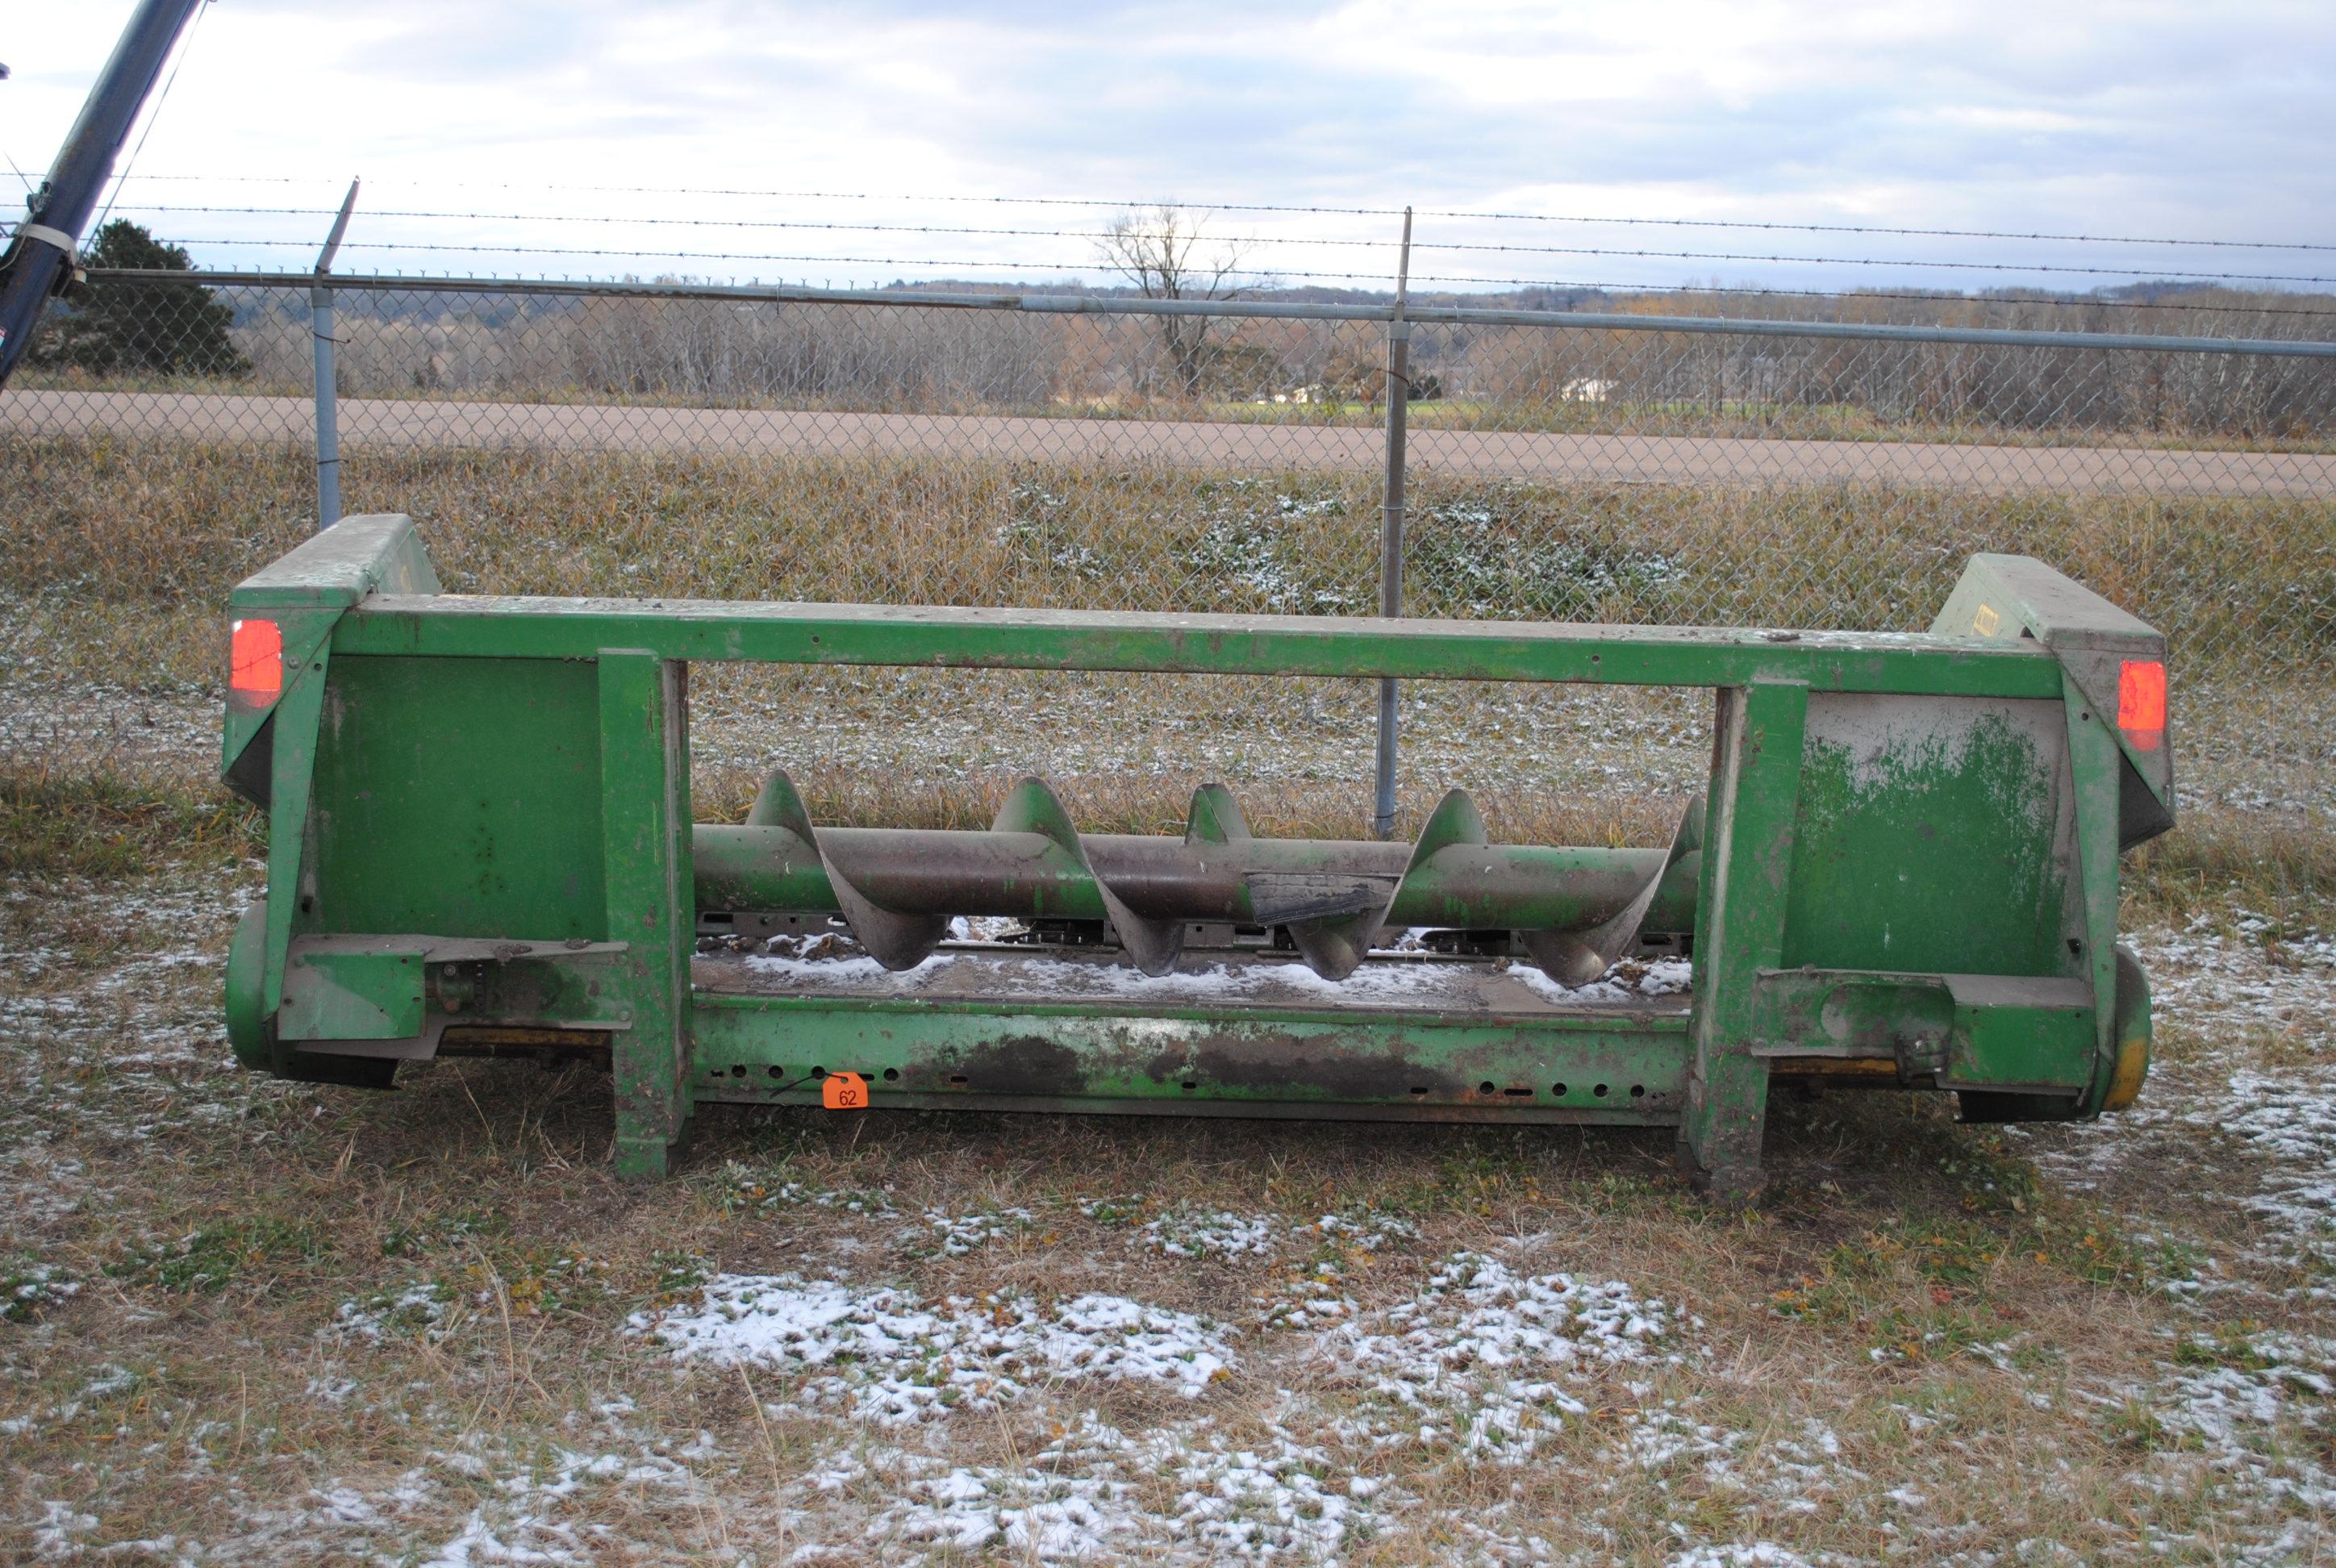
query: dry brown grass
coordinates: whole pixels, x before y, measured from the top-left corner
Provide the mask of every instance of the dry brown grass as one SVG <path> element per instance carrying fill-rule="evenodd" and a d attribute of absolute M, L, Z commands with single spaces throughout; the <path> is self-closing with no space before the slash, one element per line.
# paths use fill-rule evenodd
<path fill-rule="evenodd" d="M 1707 1210 L 1672 1177 L 1668 1134 L 707 1109 L 682 1178 L 646 1189 L 612 1183 L 606 1080 L 512 1065 L 435 1064 L 385 1097 L 255 1081 L 223 1065 L 214 967 L 254 870 L 254 822 L 208 783 L 218 596 L 301 531 L 306 468 L 55 449 L 12 489 L 0 585 L 20 597 L 0 740 L 0 1280 L 47 1279 L 0 1333 L 0 1555 L 112 1548 L 132 1561 L 428 1561 L 474 1526 L 502 1544 L 609 1562 L 770 1563 L 824 1543 L 844 1562 L 930 1553 L 890 1511 L 921 1495 L 899 1451 L 1066 1489 L 1082 1466 L 1043 1456 L 1089 1409 L 1126 1434 L 1180 1433 L 1191 1454 L 1296 1442 L 1320 1477 L 1385 1476 L 1397 1491 L 1340 1552 L 1353 1564 L 1550 1557 L 1630 1563 L 1766 1541 L 1809 1560 L 2319 1561 L 2327 1543 L 2329 1407 L 2262 1364 L 2282 1335 L 2328 1337 L 2328 1252 L 2248 1205 L 2311 1169 L 2247 1136 L 2175 1118 L 2322 1093 L 2334 996 L 2237 1026 L 2166 1014 L 2162 1071 L 2132 1122 L 2022 1133 L 1952 1126 L 1937 1104 L 1889 1096 L 1776 1099 L 1770 1198 L 1750 1214 Z M 1347 836 L 1363 829 L 1367 687 L 1189 682 L 1176 702 L 1138 680 L 712 673 L 698 687 L 700 815 L 735 816 L 769 765 L 790 766 L 821 819 L 980 826 L 1021 767 L 1053 773 L 1084 827 L 1143 832 L 1178 827 L 1192 784 L 1230 774 L 1260 832 Z M 472 588 L 763 593 L 937 560 L 998 595 L 1020 590 L 978 531 L 1014 517 L 1010 477 L 656 462 L 617 471 L 427 459 L 375 468 L 362 483 L 405 487 L 443 566 Z M 1289 1292 L 1316 1254 L 1294 1239 L 1272 1257 L 1175 1259 L 1138 1244 L 1141 1223 L 1183 1203 L 1296 1227 L 1364 1204 L 1401 1214 L 1416 1234 L 1339 1264 L 1363 1312 L 1414 1302 L 1440 1261 L 1475 1251 L 1528 1272 L 1619 1281 L 1699 1320 L 1674 1335 L 1677 1366 L 1556 1374 L 1584 1407 L 1523 1467 L 1474 1461 L 1448 1441 L 1371 1448 L 1329 1430 L 1369 1401 L 1302 1333 L 1258 1326 L 1258 1300 Z M 804 1369 L 681 1370 L 627 1321 L 689 1297 L 706 1272 L 792 1273 L 946 1296 L 1113 1294 L 1229 1324 L 1237 1373 L 1191 1403 L 1142 1385 L 1068 1383 L 902 1435 L 792 1409 Z M 1447 781 L 1477 787 L 1497 833 L 1536 842 L 1657 842 L 1705 765 L 1696 706 L 1481 690 L 1440 696 L 1416 716 L 1412 819 Z M 2204 811 L 2130 862 L 2131 923 L 2230 927 L 2243 907 L 2285 922 L 2186 966 L 2246 962 L 2235 996 L 2304 977 L 2336 879 L 2336 839 L 2307 811 Z M 1806 535 L 1899 585 L 1874 618 L 1920 619 L 1932 574 L 1862 560 L 1896 544 L 1853 520 L 1813 513 Z M 2186 1426 L 2206 1372 L 2282 1390 L 2273 1421 L 2220 1446 Z M 1139 500 L 1168 537 L 1202 516 L 1144 478 L 1082 492 L 1064 538 Z M 1035 1222 L 960 1257 L 936 1251 L 921 1216 L 1017 1207 Z M 1198 1486 L 1171 1466 L 1125 1478 L 1122 1514 L 1165 1522 Z M 1713 550 L 1762 525 L 1749 511 L 1712 521 L 1683 499 L 1610 523 L 1702 529 Z M 378 1340 L 345 1324 L 423 1284 L 443 1305 L 434 1328 L 389 1311 Z M 2139 509 L 2089 515 L 2131 544 L 2186 520 Z M 759 1198 L 795 1182 L 804 1193 L 877 1193 L 888 1213 Z M 1955 516 L 1972 529 L 2075 528 L 2067 511 Z M 2261 512 L 2253 540 L 2327 525 L 2322 512 Z M 616 1458 L 665 1478 L 575 1477 L 573 1456 Z M 1351 511 L 1301 535 L 1341 550 L 1368 521 Z M 907 518 L 937 555 L 881 551 Z M 958 1560 L 1030 1560 L 1000 1543 Z M 24 727 L 45 698 L 59 729 Z"/>
<path fill-rule="evenodd" d="M 1134 1243 L 1134 1224 L 1183 1201 L 1294 1224 L 1364 1201 L 1409 1218 L 1416 1235 L 1355 1264 L 1347 1285 L 1365 1311 L 1407 1300 L 1437 1260 L 1466 1250 L 1630 1286 L 1698 1316 L 1679 1367 L 1569 1378 L 1588 1409 L 1522 1471 L 1407 1450 L 1367 1462 L 1409 1495 L 1409 1525 L 1351 1544 L 1346 1561 L 1392 1564 L 1464 1552 L 1467 1520 L 1621 1562 L 1657 1561 L 1693 1542 L 1778 1541 L 1801 1553 L 1878 1557 L 1913 1524 L 1955 1549 L 2000 1552 L 2045 1538 L 2095 1561 L 2134 1553 L 2144 1533 L 2216 1529 L 2214 1493 L 2136 1494 L 2129 1475 L 2155 1440 L 2083 1393 L 2148 1373 L 2160 1345 L 2199 1326 L 2155 1287 L 2168 1261 L 2128 1239 L 2137 1223 L 2039 1182 L 2011 1143 L 1887 1096 L 1779 1105 L 1772 1201 L 1750 1216 L 1704 1210 L 1669 1174 L 1668 1135 L 1558 1129 L 1520 1131 L 707 1110 L 685 1178 L 646 1189 L 609 1182 L 608 1095 L 589 1075 L 442 1063 L 392 1097 L 257 1084 L 191 1061 L 161 1072 L 106 1066 L 122 1037 L 103 1027 L 44 1047 L 17 1031 L 5 1066 L 15 1105 L 82 1086 L 44 1147 L 83 1174 L 55 1187 L 108 1198 L 15 1230 L 84 1287 L 1 1334 L 0 1419 L 21 1421 L 7 1466 L 20 1545 L 48 1499 L 97 1519 L 83 1545 L 161 1538 L 277 1561 L 419 1552 L 456 1536 L 477 1509 L 509 1540 L 516 1513 L 607 1529 L 602 1560 L 726 1563 L 823 1538 L 892 1561 L 913 1543 L 861 1538 L 856 1525 L 901 1497 L 877 1475 L 822 1494 L 804 1476 L 904 1439 L 809 1415 L 758 1415 L 735 1374 L 674 1375 L 624 1323 L 706 1270 L 878 1278 L 926 1297 L 999 1292 L 1047 1300 L 1099 1290 L 1239 1325 L 1290 1278 L 1288 1259 L 1172 1259 Z M 1344 1410 L 1358 1395 L 1294 1334 L 1247 1330 L 1241 1374 L 1195 1406 L 1140 1388 L 1066 1388 L 915 1437 L 965 1466 L 1025 1466 L 1085 1407 L 1130 1433 L 1207 1416 L 1212 1438 L 1270 1450 L 1295 1398 Z M 124 933 L 88 891 L 8 909 L 7 940 L 71 946 L 34 994 L 71 998 L 173 933 Z M 592 1482 L 569 1497 L 510 1503 L 569 1451 L 638 1456 L 661 1448 L 698 1478 L 697 1490 Z M 927 1208 L 959 1214 L 1014 1204 L 1038 1216 L 1018 1237 L 955 1258 L 911 1243 Z M 434 1331 L 394 1327 L 376 1343 L 334 1327 L 343 1304 L 394 1296 L 423 1281 L 451 1303 Z M 1630 1433 L 1657 1415 L 1728 1437 L 1726 1450 L 1653 1466 L 1628 1458 Z M 891 1218 L 753 1196 L 783 1183 L 881 1195 Z M 1183 1488 L 1169 1475 L 1139 1481 L 1127 1507 L 1170 1517 Z M 786 1398 L 788 1373 L 750 1373 L 759 1401 Z M 1082 1203 L 1134 1199 L 1129 1217 L 1089 1218 Z M 159 1019 L 117 1025 L 152 1044 Z"/>
<path fill-rule="evenodd" d="M 1911 628 L 1924 625 L 1971 550 L 2038 553 L 2166 628 L 2175 642 L 2175 721 L 2185 798 L 2292 807 L 2336 790 L 2336 769 L 2298 716 L 2336 706 L 2329 663 L 2336 504 L 2321 501 L 1983 496 L 1943 491 L 1465 483 L 1416 475 L 1407 593 L 1419 613 Z M 351 504 L 409 511 L 453 589 L 1233 610 L 1362 608 L 1371 601 L 1377 498 L 1367 475 L 1250 476 L 945 461 L 436 452 L 355 453 L 346 476 Z M 1368 776 L 1369 696 L 1359 684 L 701 669 L 700 759 L 717 776 L 733 768 L 867 769 L 881 736 L 924 788 L 948 796 L 960 775 L 1020 769 L 1075 775 L 1207 770 L 1270 792 L 1290 778 L 1347 785 Z M 9 653 L 74 679 L 165 695 L 216 688 L 223 599 L 231 583 L 304 538 L 312 501 L 307 460 L 292 447 L 16 441 L 1 490 L 0 592 L 10 596 Z M 1694 787 L 1702 768 L 1700 706 L 1660 694 L 1542 692 L 1412 685 L 1406 770 L 1426 800 L 1445 784 L 1570 799 L 1587 787 L 1670 797 Z M 1337 814 L 1350 820 L 1361 796 L 1332 791 Z"/>
<path fill-rule="evenodd" d="M 0 1417 L 9 1434 L 0 1540 L 30 1553 L 52 1502 L 96 1522 L 63 1538 L 84 1548 L 169 1539 L 210 1561 L 424 1560 L 473 1529 L 513 1550 L 582 1551 L 596 1560 L 725 1563 L 830 1542 L 849 1560 L 903 1561 L 927 1552 L 897 1510 L 920 1495 L 904 1456 L 1066 1488 L 1085 1463 L 1039 1458 L 1092 1412 L 1122 1433 L 1183 1432 L 1193 1456 L 1298 1443 L 1315 1471 L 1385 1476 L 1404 1500 L 1340 1553 L 1365 1565 L 1465 1557 L 1494 1535 L 1601 1562 L 1668 1562 L 1695 1544 L 1767 1542 L 1812 1560 L 2064 1549 L 2087 1561 L 2220 1561 L 2327 1538 L 2317 1509 L 2212 1467 L 2230 1456 L 2188 1430 L 2191 1375 L 2253 1372 L 2278 1335 L 2326 1333 L 2325 1264 L 2233 1211 L 2264 1178 L 2249 1144 L 2081 1128 L 2018 1134 L 1952 1126 L 1937 1103 L 1870 1094 L 1774 1105 L 1768 1199 L 1750 1214 L 1708 1210 L 1672 1176 L 1669 1133 L 706 1110 L 682 1177 L 646 1189 L 609 1180 L 610 1096 L 597 1074 L 453 1062 L 413 1071 L 393 1096 L 267 1084 L 222 1066 L 212 988 L 253 826 L 153 777 L 80 782 L 50 774 L 0 789 L 18 891 L 0 906 L 0 949 L 32 957 L 0 1018 L 0 1274 L 40 1267 L 80 1287 L 0 1325 Z M 829 1278 L 948 1296 L 1056 1301 L 1099 1291 L 1228 1324 L 1241 1359 L 1233 1377 L 1192 1403 L 1141 1385 L 1071 1384 L 899 1434 L 791 1407 L 806 1369 L 678 1370 L 627 1324 L 722 1272 Z M 1340 1288 L 1366 1315 L 1411 1302 L 1441 1261 L 1469 1251 L 1533 1272 L 1618 1281 L 1698 1320 L 1672 1338 L 1679 1365 L 1562 1373 L 1559 1386 L 1584 1406 L 1520 1469 L 1472 1461 L 1445 1444 L 1358 1449 L 1331 1430 L 1375 1407 L 1303 1332 L 1256 1327 L 1260 1300 L 1289 1295 L 1319 1254 L 1340 1259 Z M 2227 1093 L 2234 1071 L 2323 1075 L 2335 989 L 2312 1011 L 2234 1037 L 2166 1019 L 2146 1110 Z M 1188 1203 L 1294 1228 L 1366 1204 L 1415 1227 L 1381 1251 L 1178 1259 L 1139 1244 L 1141 1224 Z M 2198 848 L 2160 851 L 2141 879 L 2146 919 L 2228 916 L 2203 877 L 2263 874 L 2240 825 L 2205 823 Z M 819 809 L 959 824 L 985 816 L 1001 780 L 975 779 L 939 799 L 870 794 L 861 775 L 809 776 Z M 2232 1450 L 2273 1476 L 2321 1475 L 2329 1413 L 2304 1398 Z M 1101 825 L 1154 826 L 1185 781 L 1073 780 L 1074 801 Z M 1034 1221 L 959 1257 L 939 1251 L 922 1217 L 1017 1208 Z M 1192 1493 L 1172 1470 L 1129 1477 L 1113 1514 L 1168 1526 Z M 343 1326 L 421 1285 L 437 1292 L 435 1324 L 390 1313 L 377 1340 Z M 1545 823 L 1559 839 L 1639 836 L 1653 823 L 1625 812 Z M 1299 789 L 1253 803 L 1284 832 L 1312 830 L 1319 809 Z M 657 1480 L 579 1480 L 567 1456 L 615 1459 Z M 881 1212 L 822 1205 L 819 1193 L 866 1194 Z"/>
<path fill-rule="evenodd" d="M 1377 495 L 1369 474 L 1251 475 L 956 460 L 444 452 L 353 453 L 345 482 L 351 510 L 400 510 L 414 516 L 454 589 L 1177 609 L 1362 609 L 1373 602 Z M 2303 667 L 2325 661 L 2336 502 L 2311 499 L 2012 496 L 1854 486 L 1572 486 L 1415 477 L 1406 602 L 1419 614 L 1920 629 L 1972 551 L 2037 553 L 2165 628 L 2198 675 Z M 161 612 L 215 613 L 231 583 L 298 542 L 313 516 L 313 472 L 292 446 L 22 439 L 11 441 L 0 592 Z M 193 680 L 210 675 L 207 643 L 160 672 Z"/>

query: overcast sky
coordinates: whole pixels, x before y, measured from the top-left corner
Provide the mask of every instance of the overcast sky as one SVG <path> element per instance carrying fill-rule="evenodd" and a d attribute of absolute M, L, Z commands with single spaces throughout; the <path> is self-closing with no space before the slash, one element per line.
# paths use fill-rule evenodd
<path fill-rule="evenodd" d="M 2071 287 L 2205 271 L 2309 277 L 2336 273 L 2336 254 L 1461 219 L 1445 212 L 1942 228 L 2336 244 L 2336 7 L 2327 0 L 2049 0 L 1829 4 L 1723 0 L 1431 5 L 661 5 L 501 0 L 212 0 L 183 47 L 176 81 L 116 205 L 213 265 L 301 265 L 326 227 L 324 218 L 155 211 L 157 205 L 330 206 L 352 174 L 366 179 L 344 268 L 788 278 L 841 283 L 938 275 L 1044 280 L 1095 273 L 1091 239 L 1107 208 L 940 203 L 937 195 L 1179 201 L 1207 209 L 1211 233 L 1263 238 L 1257 260 L 1290 282 L 1313 273 L 1387 274 L 1397 224 L 1384 216 L 1234 212 L 1231 203 L 1422 209 L 1414 272 L 1424 278 L 1966 287 L 2011 281 Z M 128 0 L 19 1 L 0 23 L 0 152 L 37 180 L 131 8 Z M 1440 243 L 1868 258 L 1884 265 L 1427 248 Z M 742 222 L 881 224 L 1073 231 L 1064 237 L 732 227 Z M 862 195 L 651 195 L 580 188 L 629 186 Z M 2020 264 L 2010 274 L 1916 266 L 1922 260 Z M 702 229 L 628 223 L 649 216 L 704 220 Z M 532 255 L 519 246 L 647 254 Z M 405 209 L 489 217 L 400 219 Z"/>

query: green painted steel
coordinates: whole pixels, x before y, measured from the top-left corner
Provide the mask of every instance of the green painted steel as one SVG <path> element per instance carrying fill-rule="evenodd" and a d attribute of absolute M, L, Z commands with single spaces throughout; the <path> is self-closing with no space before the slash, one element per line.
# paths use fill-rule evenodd
<path fill-rule="evenodd" d="M 1679 1135 L 1683 1164 L 1708 1184 L 1730 1193 L 1749 1193 L 1759 1186 L 1758 1152 L 1765 1117 L 1769 1064 L 1758 1055 L 1757 1012 L 1757 984 L 1762 971 L 1776 967 L 1784 947 L 1790 886 L 1796 864 L 1794 826 L 1799 797 L 1810 692 L 1805 685 L 1767 682 L 1721 690 L 1695 945 L 1698 995 L 1689 1043 L 1687 1101 Z"/>
<path fill-rule="evenodd" d="M 636 648 L 677 660 L 1533 681 L 1620 685 L 1723 687 L 1762 681 L 1800 682 L 1812 689 L 1942 695 L 2058 697 L 2060 676 L 2052 656 L 2036 645 L 1925 634 L 1864 634 L 1626 627 L 1554 623 L 1394 621 L 1345 618 L 1204 616 L 688 601 L 667 605 L 590 599 L 383 596 L 345 615 L 333 634 L 336 652 L 476 657 L 590 658 L 604 647 Z"/>
<path fill-rule="evenodd" d="M 316 879 L 304 930 L 347 933 L 422 932 L 459 937 L 601 938 L 610 934 L 599 893 L 603 879 L 599 696 L 594 663 L 523 659 L 460 661 L 349 657 L 336 662 L 329 717 L 316 744 L 314 769 L 322 808 L 315 820 Z"/>
<path fill-rule="evenodd" d="M 696 922 L 688 881 L 689 780 L 685 733 L 686 673 L 682 667 L 645 651 L 614 650 L 598 658 L 606 930 L 628 945 L 620 964 L 618 1022 L 629 1025 L 614 1062 L 618 1117 L 617 1161 L 620 1174 L 660 1176 L 687 1125 L 691 1105 L 686 1085 L 690 1056 L 689 969 Z"/>
<path fill-rule="evenodd" d="M 1795 820 L 1783 963 L 1839 969 L 1979 972 L 2024 976 L 2064 973 L 2065 855 L 2055 831 L 2067 800 L 2064 722 L 2059 703 L 1820 695 L 1809 698 L 1806 752 Z"/>
<path fill-rule="evenodd" d="M 2165 654 L 2156 633 L 2032 560 L 1981 557 L 1928 635 L 449 597 L 405 519 L 367 516 L 332 527 L 236 590 L 230 615 L 277 621 L 285 650 L 281 696 L 231 701 L 222 731 L 224 775 L 269 809 L 269 890 L 239 926 L 226 974 L 229 1037 L 240 1062 L 285 1076 L 386 1086 L 399 1061 L 475 1049 L 606 1059 L 616 1081 L 618 1167 L 634 1176 L 667 1171 L 700 1102 L 816 1104 L 821 1071 L 861 1071 L 881 1105 L 1675 1124 L 1688 1166 L 1720 1190 L 1753 1191 L 1769 1077 L 1847 1062 L 1867 1078 L 1961 1093 L 1967 1115 L 2080 1116 L 2130 1097 L 2147 1057 L 2146 983 L 2115 948 L 2119 849 L 2171 822 L 2171 754 L 2117 730 L 2115 667 Z M 1696 686 L 1718 694 L 1710 791 L 1668 850 L 1499 844 L 1456 791 L 1413 845 L 1254 839 L 1222 787 L 1201 792 L 1183 838 L 1082 834 L 1044 784 L 1026 783 L 987 834 L 814 826 L 782 777 L 741 827 L 691 822 L 686 666 L 732 660 Z M 923 995 L 770 978 L 730 950 L 693 955 L 696 930 L 754 917 L 845 920 L 890 969 L 916 969 L 957 913 L 1061 919 L 1108 930 L 1146 974 L 1170 976 L 1192 920 L 1285 930 L 1304 964 L 1229 959 L 1247 974 L 1312 973 L 1320 1006 L 1194 996 L 1188 974 L 1115 982 L 1096 994 Z M 1432 1006 L 1339 989 L 1387 923 L 1510 934 L 1523 951 Z M 1692 995 L 1623 1005 L 1566 989 L 1656 932 L 1692 942 Z M 968 949 L 947 960 L 998 977 L 1028 973 Z"/>
<path fill-rule="evenodd" d="M 316 1040 L 397 1040 L 421 1035 L 427 1018 L 423 966 L 426 949 L 419 942 L 371 950 L 305 952 L 287 969 L 277 1029 L 287 1038 Z"/>
<path fill-rule="evenodd" d="M 852 1070 L 868 1078 L 878 1102 L 912 1094 L 937 1106 L 1066 1097 L 1185 1115 L 1197 1104 L 1268 1116 L 1289 1105 L 1369 1107 L 1420 1119 L 1460 1119 L 1535 1109 L 1547 1120 L 1676 1121 L 1682 1089 L 1682 1016 L 1483 1022 L 1436 1016 L 1361 1017 L 1337 1009 L 1153 1008 L 1138 1016 L 1091 1007 L 1017 1001 L 994 1004 L 842 1003 L 827 998 L 704 997 L 696 1012 L 695 1093 L 700 1099 L 817 1104 L 817 1073 Z"/>

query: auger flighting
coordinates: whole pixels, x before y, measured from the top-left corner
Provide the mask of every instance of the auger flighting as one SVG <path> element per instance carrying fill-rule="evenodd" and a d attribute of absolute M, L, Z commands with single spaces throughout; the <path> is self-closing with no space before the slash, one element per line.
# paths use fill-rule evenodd
<path fill-rule="evenodd" d="M 1700 800 L 1683 810 L 1668 849 L 1551 848 L 1493 843 L 1473 800 L 1457 788 L 1442 797 L 1416 843 L 1257 838 L 1225 785 L 1209 784 L 1194 793 L 1183 835 L 1081 835 L 1053 790 L 1034 777 L 1014 787 L 988 832 L 813 827 L 792 782 L 781 772 L 764 784 L 743 827 L 696 826 L 693 860 L 701 930 L 735 929 L 742 915 L 773 911 L 841 915 L 861 944 L 888 969 L 912 969 L 939 946 L 954 916 L 1105 923 L 1130 962 L 1151 976 L 1172 970 L 1193 923 L 1285 929 L 1301 959 L 1319 977 L 1342 980 L 1363 962 L 1377 936 L 1387 927 L 1506 932 L 1554 981 L 1575 987 L 1598 979 L 1649 930 L 1685 935 L 1693 930 Z"/>

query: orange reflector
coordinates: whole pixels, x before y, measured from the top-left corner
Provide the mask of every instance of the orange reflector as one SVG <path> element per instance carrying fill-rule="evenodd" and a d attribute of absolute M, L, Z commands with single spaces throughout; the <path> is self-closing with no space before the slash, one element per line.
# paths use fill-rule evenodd
<path fill-rule="evenodd" d="M 856 1072 L 842 1071 L 829 1073 L 822 1081 L 822 1106 L 831 1110 L 854 1110 L 866 1108 L 870 1103 L 866 1081 Z"/>
<path fill-rule="evenodd" d="M 231 623 L 229 693 L 248 706 L 265 706 L 279 698 L 283 687 L 282 636 L 278 624 L 271 619 L 238 619 Z"/>
<path fill-rule="evenodd" d="M 2166 670 L 2163 662 L 2127 660 L 2120 665 L 2118 727 L 2130 745 L 2139 752 L 2156 751 L 2163 743 L 2167 716 L 2167 689 Z"/>

